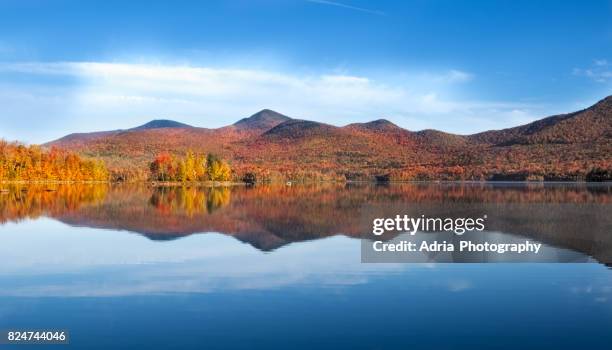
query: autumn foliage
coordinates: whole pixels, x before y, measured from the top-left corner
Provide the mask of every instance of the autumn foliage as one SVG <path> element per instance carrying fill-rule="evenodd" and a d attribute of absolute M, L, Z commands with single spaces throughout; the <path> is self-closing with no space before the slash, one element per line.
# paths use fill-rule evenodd
<path fill-rule="evenodd" d="M 79 156 L 73 153 L 53 148 L 49 151 L 45 150 L 39 146 L 27 146 L 17 143 L 10 143 L 0 140 L 0 181 L 106 181 L 110 178 L 103 161 L 83 159 Z"/>
<path fill-rule="evenodd" d="M 136 128 L 91 134 L 71 135 L 48 144 L 75 151 L 82 155 L 103 159 L 109 166 L 113 180 L 138 181 L 149 179 L 160 181 L 192 181 L 225 179 L 230 177 L 248 182 L 302 181 L 306 182 L 327 181 L 420 181 L 437 180 L 482 181 L 612 181 L 612 95 L 589 108 L 572 113 L 548 117 L 531 123 L 507 129 L 487 131 L 471 135 L 456 135 L 434 130 L 410 131 L 383 119 L 340 126 L 291 118 L 269 110 L 262 111 L 231 125 L 214 129 L 194 127 L 166 121 L 164 125 L 154 122 Z M 215 153 L 232 164 L 231 172 L 223 162 L 211 162 L 196 154 Z"/>
<path fill-rule="evenodd" d="M 165 153 L 158 154 L 152 163 L 150 163 L 150 179 L 157 181 L 198 182 L 196 181 L 230 181 L 232 174 L 231 169 L 227 163 L 216 156 L 211 154 L 206 156 L 189 151 L 184 157 L 178 157 Z"/>

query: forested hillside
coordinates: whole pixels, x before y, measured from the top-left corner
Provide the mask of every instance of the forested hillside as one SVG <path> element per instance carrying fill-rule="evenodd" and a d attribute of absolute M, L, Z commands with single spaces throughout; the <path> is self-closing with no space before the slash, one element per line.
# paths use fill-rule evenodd
<path fill-rule="evenodd" d="M 264 110 L 229 126 L 216 129 L 200 128 L 166 120 L 152 122 L 136 128 L 85 134 L 73 134 L 46 144 L 76 152 L 80 155 L 104 160 L 114 179 L 145 179 L 149 177 L 149 163 L 162 152 L 177 157 L 184 157 L 190 152 L 197 154 L 216 154 L 231 166 L 233 179 L 239 179 L 250 172 L 260 179 L 302 180 L 306 179 L 363 180 L 538 180 L 612 180 L 612 97 L 607 97 L 593 106 L 578 112 L 550 117 L 514 128 L 484 132 L 472 135 L 456 135 L 434 130 L 412 131 L 404 129 L 384 119 L 378 119 L 368 123 L 356 123 L 341 127 L 307 120 L 293 119 L 271 110 Z"/>

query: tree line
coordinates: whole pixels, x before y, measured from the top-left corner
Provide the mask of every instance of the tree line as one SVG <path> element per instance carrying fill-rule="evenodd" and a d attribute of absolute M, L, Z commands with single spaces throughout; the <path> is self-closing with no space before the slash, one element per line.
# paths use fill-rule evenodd
<path fill-rule="evenodd" d="M 170 181 L 185 182 L 208 181 L 229 181 L 232 177 L 232 170 L 227 162 L 212 154 L 205 155 L 201 154 L 197 154 L 190 151 L 183 157 L 179 157 L 166 153 L 159 154 L 149 166 L 150 172 L 150 179 L 156 181 Z"/>
<path fill-rule="evenodd" d="M 72 152 L 56 148 L 47 149 L 36 145 L 27 146 L 17 142 L 7 142 L 0 139 L 0 181 L 109 181 L 111 177 L 109 171 L 102 160 L 86 159 Z M 201 181 L 228 181 L 232 179 L 232 170 L 227 162 L 212 154 L 197 154 L 190 151 L 183 157 L 172 155 L 168 153 L 160 153 L 149 165 L 149 180 L 160 181 L 192 182 Z"/>
<path fill-rule="evenodd" d="M 46 150 L 39 146 L 34 145 L 28 146 L 18 143 L 9 143 L 0 139 L 0 181 L 108 181 L 109 174 L 103 162 L 98 160 L 83 159 L 79 156 L 70 152 L 54 148 Z"/>

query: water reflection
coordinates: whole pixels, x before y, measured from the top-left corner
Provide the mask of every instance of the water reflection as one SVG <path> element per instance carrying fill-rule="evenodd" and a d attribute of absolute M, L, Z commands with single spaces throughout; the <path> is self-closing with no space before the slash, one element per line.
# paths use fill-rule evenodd
<path fill-rule="evenodd" d="M 74 211 L 79 209 L 83 205 L 92 205 L 101 204 L 107 197 L 108 186 L 104 185 L 92 185 L 86 186 L 82 185 L 60 186 L 37 185 L 27 186 L 6 185 L 0 187 L 0 224 L 19 221 L 25 219 L 35 219 L 42 216 L 49 216 L 60 215 L 69 211 Z"/>
<path fill-rule="evenodd" d="M 611 254 L 610 207 L 612 196 L 609 186 L 561 185 L 419 184 L 383 186 L 324 184 L 307 186 L 269 186 L 228 188 L 119 186 L 54 186 L 14 187 L 0 193 L 0 327 L 20 329 L 69 329 L 74 349 L 127 349 L 146 348 L 217 349 L 274 348 L 316 349 L 406 349 L 485 348 L 514 349 L 604 349 L 612 342 L 612 273 L 599 264 L 361 264 L 359 238 L 368 233 L 373 215 L 422 214 L 442 216 L 489 215 L 487 239 L 505 241 L 510 237 L 527 237 L 548 243 L 551 254 L 579 261 L 587 254 L 604 263 Z"/>
<path fill-rule="evenodd" d="M 155 240 L 167 240 L 202 232 L 217 232 L 234 237 L 264 251 L 270 251 L 291 243 L 323 238 L 341 234 L 350 237 L 371 237 L 371 220 L 375 217 L 392 217 L 397 214 L 436 217 L 478 217 L 488 214 L 487 231 L 531 238 L 551 245 L 574 250 L 593 257 L 604 263 L 612 263 L 612 187 L 608 185 L 564 184 L 394 184 L 383 186 L 367 184 L 320 184 L 288 187 L 281 185 L 246 187 L 203 187 L 193 186 L 159 187 L 115 185 L 82 185 L 7 187 L 0 196 L 0 223 L 17 222 L 26 218 L 48 217 L 73 226 L 122 230 L 138 233 Z"/>

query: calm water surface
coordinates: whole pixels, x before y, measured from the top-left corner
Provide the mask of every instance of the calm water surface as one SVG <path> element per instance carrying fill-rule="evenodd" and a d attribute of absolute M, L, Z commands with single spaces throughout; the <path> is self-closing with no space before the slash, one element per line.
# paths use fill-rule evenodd
<path fill-rule="evenodd" d="M 42 328 L 69 329 L 73 349 L 248 349 L 252 348 L 447 349 L 609 349 L 612 342 L 612 197 L 612 185 L 410 184 L 382 186 L 332 184 L 305 186 L 260 186 L 253 188 L 156 188 L 141 186 L 4 186 L 0 198 L 0 329 Z M 437 264 L 435 257 L 418 264 L 362 264 L 360 238 L 370 233 L 371 217 L 398 214 L 456 217 L 488 215 L 487 232 L 492 237 L 521 237 L 546 244 L 548 262 L 508 263 Z"/>

